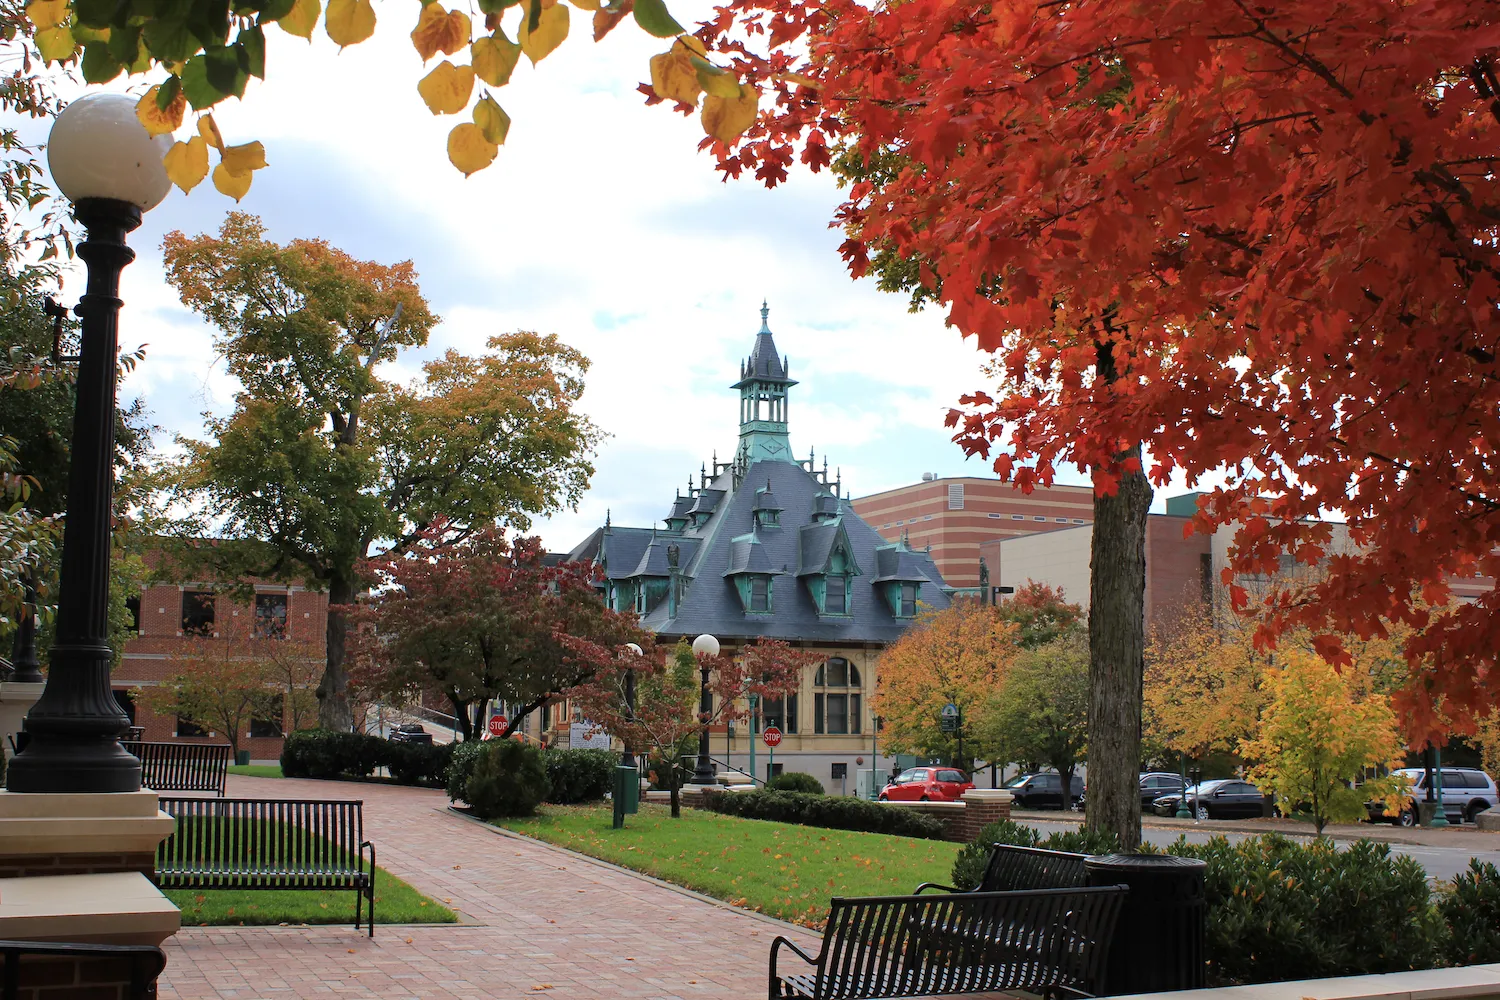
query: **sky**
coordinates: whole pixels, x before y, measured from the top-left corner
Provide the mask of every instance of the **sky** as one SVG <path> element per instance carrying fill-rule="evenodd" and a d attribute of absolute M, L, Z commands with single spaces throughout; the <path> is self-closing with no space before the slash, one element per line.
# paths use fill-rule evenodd
<path fill-rule="evenodd" d="M 832 177 L 797 170 L 789 183 L 769 191 L 754 180 L 723 181 L 699 146 L 699 122 L 644 103 L 635 86 L 649 76 L 648 58 L 668 45 L 625 23 L 601 43 L 591 41 L 587 12 L 572 10 L 572 37 L 534 69 L 524 57 L 508 85 L 494 92 L 514 123 L 494 165 L 466 179 L 446 161 L 446 133 L 464 117 L 431 115 L 415 89 L 425 70 L 408 37 L 418 6 L 385 2 L 373 39 L 339 52 L 318 27 L 311 44 L 272 28 L 268 33 L 267 79 L 214 111 L 228 144 L 262 140 L 269 162 L 238 207 L 205 182 L 187 196 L 175 189 L 130 239 L 138 256 L 122 279 L 121 348 L 147 344 L 147 360 L 128 378 L 122 396 L 140 396 L 166 434 L 202 435 L 204 413 L 228 413 L 236 386 L 212 351 L 213 332 L 181 304 L 163 276 L 160 243 L 168 231 L 213 232 L 234 208 L 260 216 L 273 240 L 320 237 L 361 259 L 414 262 L 423 292 L 440 320 L 426 348 L 403 355 L 388 377 L 415 378 L 423 361 L 449 348 L 477 354 L 492 334 L 515 330 L 554 333 L 592 359 L 582 408 L 608 435 L 597 449 L 594 483 L 579 507 L 534 522 L 548 549 L 570 549 L 611 513 L 616 524 L 648 525 L 665 515 L 674 492 L 715 453 L 727 460 L 737 444 L 737 368 L 752 346 L 765 299 L 778 346 L 800 384 L 792 389 L 788 425 L 795 454 L 826 456 L 855 497 L 914 483 L 923 475 L 991 475 L 988 462 L 966 459 L 942 423 L 962 393 L 986 385 L 979 354 L 933 310 L 909 314 L 906 299 L 850 278 L 836 250 L 843 236 L 827 225 L 840 198 Z M 671 11 L 685 24 L 707 14 L 709 4 L 675 1 Z M 158 78 L 137 78 L 108 87 L 140 93 Z M 83 288 L 80 269 L 64 289 L 69 302 Z M 1085 482 L 1071 469 L 1059 481 Z"/>

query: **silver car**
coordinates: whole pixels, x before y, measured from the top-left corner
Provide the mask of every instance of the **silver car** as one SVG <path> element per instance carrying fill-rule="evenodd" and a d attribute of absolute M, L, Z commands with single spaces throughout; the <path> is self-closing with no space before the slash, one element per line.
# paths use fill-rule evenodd
<path fill-rule="evenodd" d="M 1493 778 L 1478 769 L 1442 767 L 1441 771 L 1442 795 L 1445 815 L 1450 823 L 1463 822 L 1473 823 L 1480 812 L 1500 805 L 1500 792 Z M 1367 802 L 1367 810 L 1372 821 L 1393 821 L 1403 826 L 1412 827 L 1418 823 L 1417 802 L 1426 799 L 1426 771 L 1422 768 L 1404 768 L 1391 772 L 1408 778 L 1412 796 L 1402 810 L 1394 816 L 1387 813 L 1383 802 Z"/>

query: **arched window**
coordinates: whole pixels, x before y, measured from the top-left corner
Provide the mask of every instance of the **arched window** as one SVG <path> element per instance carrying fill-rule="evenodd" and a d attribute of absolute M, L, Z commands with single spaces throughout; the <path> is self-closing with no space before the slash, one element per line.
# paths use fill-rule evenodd
<path fill-rule="evenodd" d="M 862 682 L 858 668 L 843 657 L 832 657 L 817 669 L 814 680 L 814 731 L 819 734 L 840 735 L 861 733 L 863 710 L 861 687 Z"/>

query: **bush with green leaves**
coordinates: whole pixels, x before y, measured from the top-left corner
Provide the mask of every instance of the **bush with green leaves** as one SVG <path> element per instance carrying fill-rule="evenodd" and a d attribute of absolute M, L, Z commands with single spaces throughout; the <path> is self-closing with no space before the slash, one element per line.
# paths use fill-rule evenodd
<path fill-rule="evenodd" d="M 453 749 L 453 744 L 429 744 L 390 742 L 386 748 L 387 759 L 386 764 L 393 779 L 402 784 L 440 787 L 444 785 Z"/>
<path fill-rule="evenodd" d="M 1063 852 L 1095 855 L 1114 853 L 1119 850 L 1118 838 L 1111 832 L 1081 828 L 1056 832 L 1044 839 L 1035 828 L 1021 825 L 1007 819 L 989 824 L 982 829 L 974 841 L 963 846 L 956 857 L 952 873 L 953 885 L 964 890 L 980 884 L 993 845 L 998 843 L 1011 846 L 1034 847 Z"/>
<path fill-rule="evenodd" d="M 530 815 L 547 796 L 550 789 L 542 750 L 512 739 L 487 741 L 476 757 L 463 796 L 475 814 L 484 820 Z"/>
<path fill-rule="evenodd" d="M 555 749 L 547 751 L 543 757 L 551 789 L 546 801 L 559 804 L 570 804 L 601 800 L 611 790 L 615 768 L 620 762 L 619 754 L 603 749 Z"/>
<path fill-rule="evenodd" d="M 853 797 L 768 790 L 742 792 L 713 792 L 705 796 L 706 807 L 712 811 L 729 815 L 803 825 L 929 839 L 941 839 L 944 825 L 935 818 L 903 807 L 877 803 Z"/>
<path fill-rule="evenodd" d="M 448 797 L 453 802 L 464 800 L 468 782 L 474 771 L 474 766 L 480 752 L 484 749 L 485 743 L 478 740 L 465 740 L 454 745 L 450 755 L 445 777 Z"/>
<path fill-rule="evenodd" d="M 1454 965 L 1490 964 L 1500 962 L 1500 871 L 1495 864 L 1471 858 L 1469 870 L 1455 877 L 1451 891 L 1443 894 L 1438 903 L 1438 910 L 1449 930 L 1444 949 L 1447 962 Z"/>
<path fill-rule="evenodd" d="M 1204 859 L 1208 908 L 1207 951 L 1211 984 L 1246 984 L 1427 969 L 1439 963 L 1447 934 L 1432 900 L 1426 873 L 1414 858 L 1391 854 L 1388 845 L 1362 840 L 1340 847 L 1323 838 L 1302 844 L 1273 833 L 1231 844 L 1221 835 L 1200 846 L 1181 839 L 1169 848 L 1169 854 Z"/>
<path fill-rule="evenodd" d="M 787 772 L 774 777 L 764 785 L 766 789 L 777 791 L 795 792 L 820 795 L 826 793 L 823 784 L 813 775 L 803 772 Z"/>
<path fill-rule="evenodd" d="M 305 730 L 289 734 L 285 737 L 281 759 L 283 774 L 288 777 L 327 779 L 368 777 L 378 768 L 388 763 L 391 743 L 371 734 L 314 730 Z"/>

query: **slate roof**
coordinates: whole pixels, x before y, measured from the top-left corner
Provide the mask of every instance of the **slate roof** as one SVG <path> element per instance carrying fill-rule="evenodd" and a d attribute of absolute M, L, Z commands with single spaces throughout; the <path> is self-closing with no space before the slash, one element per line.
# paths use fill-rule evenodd
<path fill-rule="evenodd" d="M 768 323 L 768 309 L 764 304 L 761 310 L 762 322 L 749 358 L 742 364 L 740 381 L 732 387 L 737 388 L 749 381 L 778 382 L 788 386 L 798 384 L 788 377 L 786 360 L 778 354 Z"/>
<path fill-rule="evenodd" d="M 752 534 L 731 540 L 728 566 L 721 575 L 727 577 L 748 573 L 776 575 L 780 572 L 772 564 L 764 548 Z"/>
<path fill-rule="evenodd" d="M 927 577 L 917 553 L 906 549 L 898 545 L 887 545 L 876 550 L 876 574 L 872 582 L 921 582 Z"/>
<path fill-rule="evenodd" d="M 812 574 L 821 574 L 825 572 L 837 541 L 842 537 L 847 539 L 847 532 L 843 529 L 841 518 L 803 525 L 798 529 L 799 547 L 796 575 L 800 577 Z M 859 574 L 858 559 L 854 558 L 855 566 L 851 571 Z M 846 541 L 846 546 L 853 559 L 852 544 Z"/>

